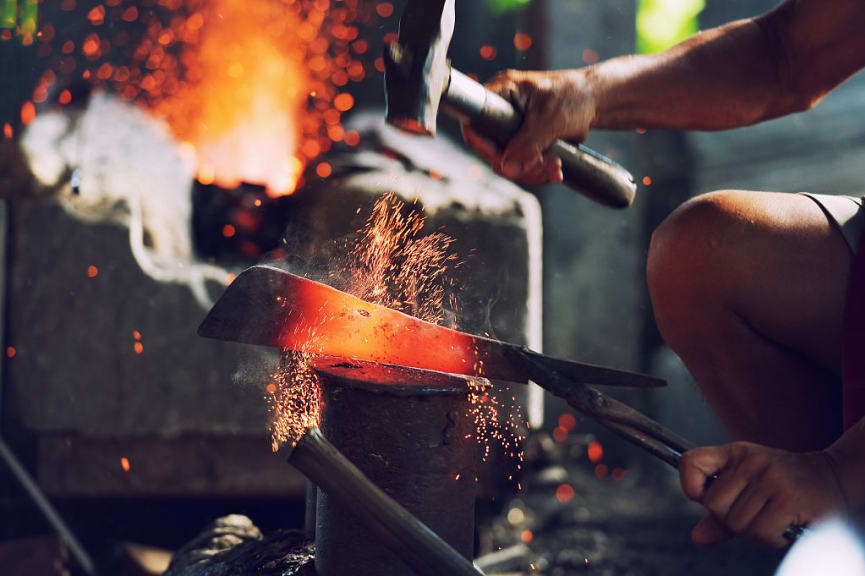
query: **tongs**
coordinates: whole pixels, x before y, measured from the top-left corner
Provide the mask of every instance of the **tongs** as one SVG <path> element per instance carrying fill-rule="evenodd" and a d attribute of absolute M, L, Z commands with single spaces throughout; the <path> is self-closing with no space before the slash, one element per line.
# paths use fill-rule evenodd
<path fill-rule="evenodd" d="M 678 470 L 682 455 L 697 446 L 644 414 L 588 385 L 570 380 L 533 358 L 534 354 L 530 349 L 525 348 L 519 352 L 530 365 L 532 378 L 545 389 L 566 401 L 569 406 L 584 415 L 589 417 Z M 806 525 L 790 524 L 782 536 L 791 543 L 810 532 Z M 716 474 L 707 479 L 706 488 L 719 477 Z"/>

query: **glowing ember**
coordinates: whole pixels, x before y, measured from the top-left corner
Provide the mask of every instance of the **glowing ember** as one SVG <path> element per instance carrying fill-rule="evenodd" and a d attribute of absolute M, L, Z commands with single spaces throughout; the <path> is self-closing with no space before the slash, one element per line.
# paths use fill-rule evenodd
<path fill-rule="evenodd" d="M 271 196 L 293 193 L 306 165 L 330 148 L 332 142 L 343 141 L 352 146 L 357 144 L 357 134 L 346 137 L 340 117 L 355 105 L 348 83 L 363 81 L 372 70 L 381 32 L 376 31 L 373 41 L 360 37 L 360 27 L 374 28 L 379 18 L 389 18 L 395 10 L 390 2 L 367 5 L 356 0 L 166 0 L 122 7 L 119 0 L 84 9 L 71 0 L 63 0 L 61 10 L 77 11 L 78 24 L 57 28 L 45 21 L 38 30 L 39 56 L 48 60 L 50 66 L 37 83 L 32 99 L 20 110 L 23 125 L 34 121 L 35 105 L 45 101 L 53 84 L 82 78 L 140 104 L 166 120 L 203 181 L 231 188 L 242 181 L 264 185 Z M 84 26 L 90 27 L 82 40 L 69 38 Z M 59 104 L 71 103 L 72 93 L 60 92 Z"/>
<path fill-rule="evenodd" d="M 599 464 L 595 467 L 594 472 L 597 478 L 602 479 L 606 477 L 609 471 L 608 467 L 604 464 Z"/>
<path fill-rule="evenodd" d="M 576 419 L 573 414 L 568 413 L 564 413 L 559 416 L 558 425 L 563 428 L 568 432 L 574 430 L 577 424 Z"/>
<path fill-rule="evenodd" d="M 283 443 L 293 445 L 298 441 L 307 428 L 318 426 L 320 421 L 321 391 L 316 375 L 307 362 L 309 356 L 301 352 L 284 351 L 281 360 L 280 368 L 274 376 L 274 382 L 268 385 L 268 400 L 271 417 L 270 427 L 273 451 L 276 452 Z"/>
<path fill-rule="evenodd" d="M 568 436 L 568 430 L 561 426 L 557 426 L 552 433 L 553 439 L 557 442 L 562 443 L 566 441 Z"/>
<path fill-rule="evenodd" d="M 575 492 L 573 487 L 568 484 L 560 484 L 557 488 L 555 493 L 556 497 L 559 502 L 564 503 L 569 501 L 574 498 Z"/>
<path fill-rule="evenodd" d="M 414 209 L 405 215 L 401 210 L 402 204 L 392 193 L 377 200 L 370 217 L 360 233 L 360 237 L 350 254 L 349 274 L 350 284 L 345 290 L 366 301 L 400 311 L 425 321 L 440 324 L 444 321 L 445 294 L 448 283 L 446 276 L 450 267 L 456 263 L 456 256 L 449 251 L 454 239 L 439 232 L 423 236 L 419 235 L 426 219 Z M 448 304 L 455 305 L 451 299 Z"/>
<path fill-rule="evenodd" d="M 87 270 L 87 273 L 88 277 L 93 278 L 97 276 L 99 272 L 98 268 L 94 265 L 90 265 Z"/>
<path fill-rule="evenodd" d="M 513 42 L 515 47 L 519 51 L 524 51 L 528 50 L 531 46 L 533 42 L 531 36 L 525 33 L 520 32 L 515 34 Z"/>
<path fill-rule="evenodd" d="M 603 457 L 603 448 L 601 444 L 597 442 L 591 442 L 587 449 L 587 454 L 589 459 L 592 463 L 596 463 L 600 462 Z"/>
<path fill-rule="evenodd" d="M 24 125 L 29 125 L 35 119 L 36 113 L 34 104 L 30 101 L 26 101 L 22 106 L 20 115 L 21 117 L 21 123 Z"/>
<path fill-rule="evenodd" d="M 128 472 L 131 470 L 131 464 L 128 458 L 124 457 L 123 456 L 120 460 L 121 467 L 123 471 Z"/>
<path fill-rule="evenodd" d="M 485 60 L 493 60 L 496 58 L 497 52 L 496 48 L 491 45 L 485 45 L 480 48 L 480 53 L 481 57 Z"/>
<path fill-rule="evenodd" d="M 473 380 L 468 382 L 471 415 L 474 419 L 476 431 L 476 439 L 482 450 L 482 460 L 486 461 L 490 454 L 493 443 L 500 445 L 507 455 L 517 461 L 517 470 L 521 469 L 524 456 L 521 444 L 524 439 L 522 431 L 523 418 L 520 407 L 516 402 L 514 397 L 510 397 L 511 402 L 503 402 L 501 397 L 493 394 L 490 385 L 480 385 Z"/>

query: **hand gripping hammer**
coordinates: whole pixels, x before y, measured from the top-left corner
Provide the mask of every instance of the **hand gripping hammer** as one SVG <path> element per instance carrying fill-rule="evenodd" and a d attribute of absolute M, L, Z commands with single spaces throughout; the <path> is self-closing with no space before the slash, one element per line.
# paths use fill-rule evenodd
<path fill-rule="evenodd" d="M 454 0 L 409 0 L 400 20 L 398 40 L 388 45 L 384 51 L 387 122 L 401 129 L 418 134 L 435 135 L 439 105 L 447 113 L 470 123 L 475 130 L 503 146 L 521 126 L 522 114 L 511 103 L 450 66 L 447 53 L 453 35 L 455 16 Z M 556 140 L 547 151 L 561 158 L 565 184 L 592 199 L 609 207 L 624 208 L 633 202 L 636 186 L 633 176 L 619 164 L 580 144 Z"/>

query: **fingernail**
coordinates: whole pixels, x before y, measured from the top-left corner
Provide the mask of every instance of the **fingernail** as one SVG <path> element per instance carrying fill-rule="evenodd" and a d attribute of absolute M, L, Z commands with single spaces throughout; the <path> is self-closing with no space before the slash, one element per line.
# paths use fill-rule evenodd
<path fill-rule="evenodd" d="M 522 164 L 517 161 L 505 161 L 502 166 L 502 170 L 505 176 L 511 179 L 519 177 L 522 172 Z"/>

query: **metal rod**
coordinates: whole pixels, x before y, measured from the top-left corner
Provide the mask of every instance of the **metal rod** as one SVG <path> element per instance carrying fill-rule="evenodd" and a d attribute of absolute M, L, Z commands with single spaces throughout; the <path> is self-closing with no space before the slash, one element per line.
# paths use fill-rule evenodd
<path fill-rule="evenodd" d="M 674 468 L 678 468 L 678 464 L 682 454 L 661 442 L 644 434 L 643 432 L 632 428 L 624 424 L 612 421 L 597 419 L 600 424 L 617 433 L 627 441 L 641 448 Z"/>
<path fill-rule="evenodd" d="M 36 505 L 61 538 L 69 546 L 70 550 L 82 569 L 90 576 L 94 576 L 96 572 L 95 565 L 92 559 L 48 499 L 11 450 L 0 436 L 0 455 L 21 485 L 25 489 Z"/>
<path fill-rule="evenodd" d="M 622 425 L 615 429 L 627 438 L 639 431 L 645 436 L 657 440 L 680 453 L 686 452 L 694 447 L 692 443 L 640 412 L 590 386 L 568 379 L 535 358 L 535 353 L 526 349 L 521 355 L 531 367 L 530 374 L 533 381 L 553 394 L 566 400 L 570 406 L 578 411 L 603 423 L 617 423 Z M 635 438 L 635 443 L 641 443 Z"/>
<path fill-rule="evenodd" d="M 639 447 L 668 464 L 675 469 L 679 468 L 681 455 L 695 447 L 692 443 L 636 410 L 584 384 L 570 381 L 538 362 L 531 359 L 531 354 L 525 354 L 527 358 L 537 370 L 537 375 L 532 377 L 539 385 L 567 401 L 570 406 L 618 434 L 631 443 Z M 791 543 L 810 533 L 806 525 L 790 524 L 782 535 Z M 706 488 L 717 478 L 717 474 L 707 479 Z"/>
<path fill-rule="evenodd" d="M 297 443 L 287 460 L 322 489 L 332 498 L 350 511 L 393 552 L 419 574 L 427 576 L 484 576 L 471 563 L 426 526 L 376 486 L 326 439 L 317 428 L 309 428 Z"/>

